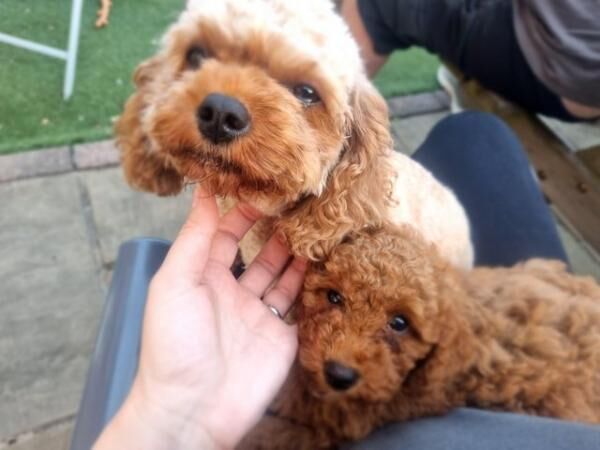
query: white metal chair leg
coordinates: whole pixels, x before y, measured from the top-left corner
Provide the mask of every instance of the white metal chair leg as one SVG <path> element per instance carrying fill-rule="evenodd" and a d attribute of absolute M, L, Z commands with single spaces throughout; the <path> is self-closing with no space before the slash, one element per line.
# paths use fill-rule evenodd
<path fill-rule="evenodd" d="M 73 93 L 76 69 L 81 20 L 83 0 L 73 0 L 72 6 L 70 27 L 66 61 L 66 66 L 63 90 L 63 98 L 66 100 L 70 98 Z"/>
<path fill-rule="evenodd" d="M 0 33 L 0 43 L 4 43 L 48 56 L 60 59 L 67 59 L 67 52 L 63 50 L 58 49 L 34 42 L 23 39 L 3 33 Z"/>
<path fill-rule="evenodd" d="M 0 33 L 0 43 L 4 43 L 48 56 L 60 59 L 65 60 L 66 64 L 63 89 L 63 98 L 66 100 L 70 98 L 73 92 L 76 70 L 81 20 L 83 4 L 83 0 L 72 0 L 68 47 L 66 51 L 3 33 Z"/>

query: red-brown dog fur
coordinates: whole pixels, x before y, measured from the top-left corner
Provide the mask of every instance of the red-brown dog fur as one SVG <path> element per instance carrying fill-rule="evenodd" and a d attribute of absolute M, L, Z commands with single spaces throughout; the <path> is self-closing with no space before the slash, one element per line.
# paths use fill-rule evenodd
<path fill-rule="evenodd" d="M 329 448 L 345 441 L 363 438 L 375 428 L 386 423 L 442 414 L 455 407 L 466 406 L 531 414 L 600 424 L 600 288 L 592 279 L 571 275 L 561 262 L 536 259 L 508 268 L 480 268 L 467 272 L 454 269 L 441 259 L 436 250 L 409 227 L 385 226 L 360 232 L 338 246 L 323 264 L 314 264 L 307 274 L 304 291 L 297 313 L 300 344 L 298 360 L 286 385 L 273 405 L 275 416 L 265 418 L 240 447 L 287 450 Z M 336 391 L 328 385 L 323 374 L 325 360 L 336 360 L 360 372 L 360 380 L 347 391 Z M 404 334 L 397 333 L 387 325 L 397 313 L 407 318 L 410 326 Z M 330 304 L 327 297 L 328 290 L 335 290 L 344 297 L 341 306 Z"/>

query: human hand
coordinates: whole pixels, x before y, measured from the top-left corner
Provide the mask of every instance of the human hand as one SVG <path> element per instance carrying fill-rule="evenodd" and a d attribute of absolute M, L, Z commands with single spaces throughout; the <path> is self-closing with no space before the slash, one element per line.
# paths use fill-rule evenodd
<path fill-rule="evenodd" d="M 236 281 L 229 269 L 236 255 L 239 241 L 259 217 L 248 205 L 238 205 L 220 219 L 214 197 L 208 197 L 199 188 L 195 194 L 192 211 L 150 287 L 144 322 L 139 369 L 128 399 L 96 444 L 96 449 L 113 448 L 175 449 L 180 448 L 233 448 L 260 418 L 284 381 L 297 351 L 297 328 L 288 325 L 274 314 L 265 304 L 272 305 L 285 316 L 301 288 L 306 263 L 295 258 L 272 289 L 267 290 L 289 262 L 289 252 L 276 237 L 271 238 L 240 279 Z"/>

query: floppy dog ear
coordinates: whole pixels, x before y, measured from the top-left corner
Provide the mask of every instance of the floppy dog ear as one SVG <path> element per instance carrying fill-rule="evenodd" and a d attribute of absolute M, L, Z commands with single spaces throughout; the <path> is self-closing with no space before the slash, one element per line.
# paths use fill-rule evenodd
<path fill-rule="evenodd" d="M 278 223 L 278 227 L 285 236 L 296 236 L 289 244 L 293 253 L 305 255 L 313 260 L 322 260 L 349 233 L 368 225 L 379 225 L 386 215 L 386 210 L 391 200 L 393 176 L 393 172 L 388 156 L 392 148 L 387 107 L 384 100 L 367 79 L 363 76 L 352 93 L 349 111 L 346 118 L 346 130 L 347 138 L 341 153 L 340 159 L 329 175 L 325 189 L 320 195 L 312 198 L 293 211 L 294 215 Z"/>
<path fill-rule="evenodd" d="M 126 179 L 131 186 L 141 190 L 155 193 L 159 195 L 171 195 L 179 193 L 183 187 L 183 178 L 166 158 L 152 143 L 144 128 L 144 117 L 153 100 L 154 95 L 160 87 L 156 82 L 165 64 L 165 58 L 160 54 L 138 65 L 133 77 L 136 88 L 136 92 L 130 97 L 125 106 L 124 110 L 115 127 L 117 143 L 121 150 L 121 160 Z"/>
<path fill-rule="evenodd" d="M 389 130 L 389 115 L 387 105 L 384 99 L 370 82 L 363 75 L 357 83 L 352 95 L 351 104 L 351 111 L 347 121 L 349 137 L 345 147 L 345 160 L 363 170 L 372 163 L 374 159 L 389 152 L 392 148 L 392 142 Z"/>
<path fill-rule="evenodd" d="M 436 267 L 435 285 L 427 289 L 436 289 L 436 312 L 428 314 L 426 318 L 429 328 L 420 330 L 421 338 L 432 345 L 431 349 L 425 359 L 418 362 L 414 371 L 405 385 L 409 392 L 421 401 L 430 403 L 429 407 L 435 408 L 430 412 L 437 413 L 443 412 L 447 404 L 445 396 L 448 392 L 445 388 L 455 376 L 466 371 L 467 367 L 471 364 L 476 353 L 478 338 L 475 334 L 474 329 L 483 328 L 483 320 L 477 312 L 471 309 L 468 295 L 461 286 L 460 278 L 448 262 L 437 256 Z"/>

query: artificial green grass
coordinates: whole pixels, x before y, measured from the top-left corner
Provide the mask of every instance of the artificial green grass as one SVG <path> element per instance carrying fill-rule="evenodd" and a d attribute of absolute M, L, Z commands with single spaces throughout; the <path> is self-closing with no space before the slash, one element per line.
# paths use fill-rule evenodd
<path fill-rule="evenodd" d="M 111 135 L 113 121 L 121 111 L 124 102 L 132 90 L 131 74 L 138 63 L 153 53 L 160 37 L 168 25 L 174 21 L 182 8 L 183 0 L 130 0 L 114 2 L 109 27 L 98 30 L 94 27 L 96 10 L 99 2 L 89 0 L 84 3 L 76 82 L 73 97 L 66 103 L 62 98 L 64 62 L 0 43 L 0 154 L 102 139 Z M 0 0 L 0 31 L 60 48 L 66 48 L 71 1 L 63 0 Z M 436 59 L 420 50 L 411 50 L 394 56 L 375 81 L 384 94 L 389 96 L 430 90 L 436 86 L 434 76 Z"/>
<path fill-rule="evenodd" d="M 62 96 L 64 62 L 0 43 L 0 153 L 100 139 L 109 136 L 112 131 L 112 121 L 120 112 L 124 101 L 132 90 L 131 74 L 136 65 L 154 51 L 158 40 L 168 24 L 174 21 L 183 4 L 183 0 L 134 0 L 114 2 L 109 27 L 98 30 L 94 27 L 98 2 L 86 0 L 84 6 L 75 91 L 70 101 L 64 103 Z M 61 48 L 66 48 L 71 1 L 63 0 L 0 0 L 0 31 Z"/>
<path fill-rule="evenodd" d="M 439 64 L 438 58 L 419 48 L 412 48 L 408 50 L 394 53 L 383 68 L 378 73 L 374 81 L 380 91 L 385 97 L 389 97 L 410 94 L 433 90 L 437 88 L 436 71 Z"/>

